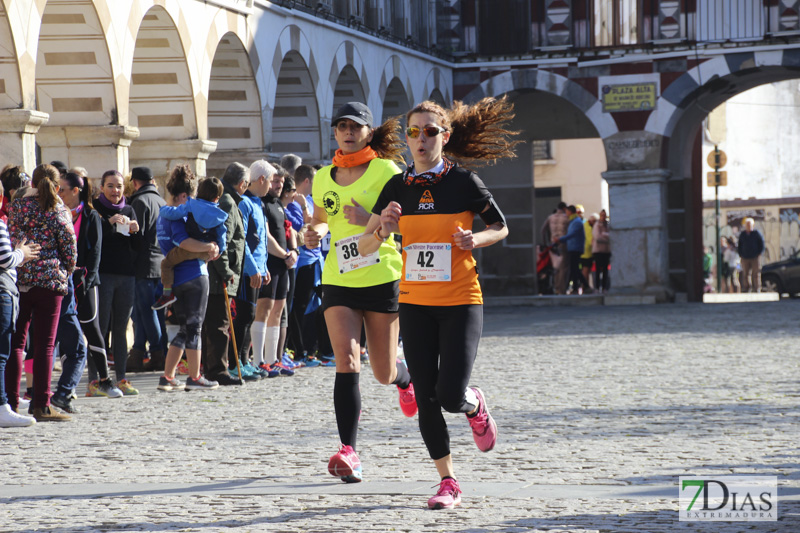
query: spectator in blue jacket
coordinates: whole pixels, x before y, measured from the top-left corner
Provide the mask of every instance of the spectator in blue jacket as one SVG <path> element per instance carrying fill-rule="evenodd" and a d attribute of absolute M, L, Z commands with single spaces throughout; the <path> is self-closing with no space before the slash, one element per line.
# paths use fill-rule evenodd
<path fill-rule="evenodd" d="M 751 292 L 760 292 L 761 289 L 759 260 L 765 249 L 764 239 L 760 232 L 754 228 L 755 222 L 753 218 L 748 217 L 743 220 L 743 230 L 739 235 L 738 250 L 741 260 L 742 273 L 741 288 L 743 293 Z"/>
<path fill-rule="evenodd" d="M 262 286 L 269 284 L 270 276 L 267 266 L 267 248 L 268 242 L 266 220 L 264 215 L 261 197 L 266 195 L 270 187 L 270 178 L 275 172 L 275 168 L 263 159 L 253 163 L 250 168 L 250 183 L 239 204 L 242 215 L 245 237 L 244 275 L 235 301 L 236 311 L 233 329 L 239 353 L 229 355 L 229 363 L 235 368 L 235 357 L 239 357 L 242 365 L 243 379 L 250 380 L 266 377 L 267 373 L 251 364 L 248 358 L 252 337 L 251 327 L 255 317 L 256 304 Z"/>
<path fill-rule="evenodd" d="M 584 253 L 585 239 L 584 221 L 581 217 L 577 215 L 577 208 L 573 205 L 567 206 L 567 214 L 570 220 L 566 234 L 558 238 L 554 238 L 554 243 L 565 243 L 567 248 L 567 252 L 569 259 L 569 281 L 572 282 L 572 292 L 580 294 L 591 291 L 586 280 L 581 271 L 580 266 L 580 256 Z"/>

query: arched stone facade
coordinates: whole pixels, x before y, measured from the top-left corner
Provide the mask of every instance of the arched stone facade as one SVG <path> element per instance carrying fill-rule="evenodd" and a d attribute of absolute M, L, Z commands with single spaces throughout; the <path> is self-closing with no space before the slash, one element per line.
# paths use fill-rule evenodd
<path fill-rule="evenodd" d="M 703 119 L 711 110 L 733 96 L 756 86 L 799 77 L 800 49 L 794 47 L 760 50 L 756 46 L 741 50 L 723 50 L 702 58 L 657 58 L 637 64 L 635 68 L 646 82 L 656 80 L 661 89 L 653 109 L 628 113 L 603 110 L 600 85 L 633 82 L 628 65 L 616 66 L 615 60 L 589 62 L 575 67 L 509 68 L 501 72 L 487 70 L 471 76 L 462 75 L 461 79 L 481 79 L 471 84 L 460 84 L 459 89 L 468 103 L 484 97 L 507 95 L 521 104 L 517 110 L 530 114 L 532 100 L 524 101 L 525 92 L 535 91 L 538 107 L 547 102 L 561 106 L 561 116 L 537 122 L 539 132 L 522 127 L 524 140 L 567 138 L 571 135 L 596 136 L 603 139 L 608 170 L 602 174 L 607 183 L 612 221 L 614 267 L 611 272 L 612 286 L 617 294 L 637 297 L 626 301 L 660 301 L 686 297 L 695 301 L 702 297 L 700 222 L 703 178 L 698 169 L 698 135 Z M 529 201 L 521 183 L 509 178 L 515 170 L 528 181 L 533 169 L 524 161 L 529 155 L 522 144 L 517 161 L 501 165 L 483 173 L 503 190 L 510 189 L 509 201 L 518 224 L 528 210 Z M 586 126 L 566 130 L 560 122 L 575 123 L 584 118 L 595 133 L 588 135 Z M 485 281 L 502 266 L 482 264 Z M 532 266 L 532 252 L 513 259 Z M 516 228 L 526 237 L 539 228 Z M 527 284 L 523 272 L 515 278 L 519 287 Z M 523 242 L 515 243 L 510 235 L 512 246 L 524 247 Z M 509 256 L 517 252 L 505 250 Z"/>
<path fill-rule="evenodd" d="M 212 155 L 211 167 L 217 172 L 232 160 L 279 156 L 272 152 L 274 113 L 281 67 L 287 57 L 300 57 L 305 64 L 316 118 L 314 130 L 303 133 L 317 137 L 306 159 L 323 162 L 330 154 L 328 132 L 338 75 L 347 67 L 355 72 L 367 103 L 380 115 L 386 88 L 393 77 L 380 82 L 387 73 L 399 73 L 404 87 L 437 88 L 447 97 L 453 93 L 448 62 L 405 51 L 403 47 L 291 9 L 270 5 L 225 8 L 196 0 L 0 0 L 0 155 L 5 163 L 21 164 L 30 171 L 37 161 L 37 140 L 44 160 L 60 158 L 70 165 L 86 166 L 93 176 L 111 167 L 127 172 L 132 165 L 146 164 L 162 175 L 175 163 L 188 161 L 201 176 L 206 174 L 206 160 Z M 213 67 L 217 53 L 229 56 Z M 220 84 L 237 86 L 227 92 Z M 232 124 L 238 116 L 247 124 Z M 434 66 L 439 72 L 430 80 Z"/>

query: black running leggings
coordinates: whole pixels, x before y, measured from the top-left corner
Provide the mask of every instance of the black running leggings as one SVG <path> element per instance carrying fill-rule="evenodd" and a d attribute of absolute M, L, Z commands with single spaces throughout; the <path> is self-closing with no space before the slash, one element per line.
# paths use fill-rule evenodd
<path fill-rule="evenodd" d="M 477 406 L 467 402 L 465 394 L 470 378 L 482 330 L 483 314 L 482 305 L 436 306 L 423 306 L 401 303 L 399 311 L 400 327 L 406 361 L 414 385 L 419 412 L 419 423 L 421 434 L 432 459 L 437 460 L 450 454 L 450 438 L 442 410 L 454 413 L 466 413 L 474 410 Z"/>
<path fill-rule="evenodd" d="M 86 338 L 88 346 L 89 360 L 93 366 L 101 380 L 108 379 L 109 373 L 107 362 L 107 355 L 105 342 L 100 329 L 98 312 L 97 285 L 84 293 L 83 296 L 77 296 L 77 313 L 81 328 Z"/>

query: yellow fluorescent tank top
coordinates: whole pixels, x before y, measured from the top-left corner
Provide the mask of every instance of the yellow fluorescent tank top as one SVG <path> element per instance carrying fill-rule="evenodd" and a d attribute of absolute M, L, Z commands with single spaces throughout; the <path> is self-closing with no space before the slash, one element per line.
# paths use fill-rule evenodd
<path fill-rule="evenodd" d="M 367 258 L 358 256 L 357 247 L 358 238 L 365 232 L 365 227 L 352 224 L 344 217 L 344 205 L 353 205 L 352 198 L 370 214 L 386 182 L 393 176 L 401 172 L 397 165 L 390 161 L 376 158 L 371 160 L 367 170 L 358 180 L 346 187 L 341 186 L 334 181 L 331 176 L 332 165 L 320 169 L 314 177 L 312 192 L 315 208 L 325 210 L 331 235 L 331 248 L 325 260 L 322 276 L 322 283 L 332 285 L 357 288 L 374 286 L 398 280 L 401 276 L 402 258 L 396 247 L 392 237 L 382 244 L 376 253 Z"/>

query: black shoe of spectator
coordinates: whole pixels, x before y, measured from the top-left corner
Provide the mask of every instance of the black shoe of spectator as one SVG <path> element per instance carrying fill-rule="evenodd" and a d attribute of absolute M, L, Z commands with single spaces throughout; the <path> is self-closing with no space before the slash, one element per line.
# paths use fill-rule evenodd
<path fill-rule="evenodd" d="M 74 414 L 77 413 L 77 408 L 73 404 L 71 398 L 64 396 L 60 394 L 55 394 L 51 397 L 50 402 L 51 404 L 68 413 Z"/>
<path fill-rule="evenodd" d="M 143 365 L 144 371 L 152 371 L 163 372 L 165 364 L 165 358 L 164 354 L 162 350 L 153 350 L 150 354 L 150 359 L 146 361 Z"/>
<path fill-rule="evenodd" d="M 126 369 L 127 372 L 144 372 L 145 370 L 144 363 L 147 353 L 142 350 L 135 348 L 130 348 L 129 355 L 127 360 Z"/>
<path fill-rule="evenodd" d="M 220 386 L 243 385 L 243 381 L 237 377 L 233 377 L 229 374 L 220 374 L 208 377 L 209 380 L 218 382 Z"/>

